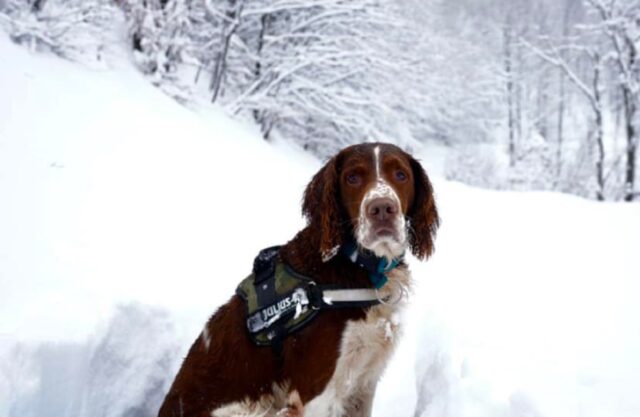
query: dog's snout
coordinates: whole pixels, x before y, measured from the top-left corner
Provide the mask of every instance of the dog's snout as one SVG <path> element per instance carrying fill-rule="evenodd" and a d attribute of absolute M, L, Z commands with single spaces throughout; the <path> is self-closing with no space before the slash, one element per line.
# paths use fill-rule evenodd
<path fill-rule="evenodd" d="M 398 207 L 397 203 L 393 200 L 389 198 L 378 198 L 373 200 L 368 204 L 367 209 L 367 214 L 370 219 L 376 221 L 383 221 L 391 218 L 396 215 L 398 211 Z"/>

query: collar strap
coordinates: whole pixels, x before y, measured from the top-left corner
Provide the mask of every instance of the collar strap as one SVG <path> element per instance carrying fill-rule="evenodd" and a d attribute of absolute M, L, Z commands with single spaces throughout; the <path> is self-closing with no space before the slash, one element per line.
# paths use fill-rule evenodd
<path fill-rule="evenodd" d="M 382 288 L 388 280 L 387 274 L 402 262 L 404 254 L 389 261 L 384 257 L 378 257 L 372 252 L 368 250 L 358 250 L 358 246 L 353 240 L 341 247 L 340 252 L 354 263 L 368 271 L 370 280 L 373 286 L 377 289 Z"/>

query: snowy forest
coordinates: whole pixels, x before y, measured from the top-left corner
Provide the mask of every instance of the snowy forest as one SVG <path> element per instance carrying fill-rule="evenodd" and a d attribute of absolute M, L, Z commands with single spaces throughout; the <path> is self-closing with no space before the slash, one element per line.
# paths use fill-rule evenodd
<path fill-rule="evenodd" d="M 415 144 L 435 142 L 448 146 L 446 178 L 490 188 L 525 190 L 557 190 L 600 200 L 638 200 L 637 157 L 640 68 L 637 55 L 640 42 L 640 2 L 636 0 L 277 0 L 57 0 L 0 0 L 0 22 L 13 41 L 36 50 L 47 50 L 72 60 L 101 60 L 112 43 L 125 39 L 139 68 L 151 82 L 185 105 L 208 102 L 222 107 L 229 115 L 257 126 L 266 141 L 279 138 L 294 141 L 317 156 L 326 157 L 343 146 L 365 140 L 393 141 L 411 149 Z"/>

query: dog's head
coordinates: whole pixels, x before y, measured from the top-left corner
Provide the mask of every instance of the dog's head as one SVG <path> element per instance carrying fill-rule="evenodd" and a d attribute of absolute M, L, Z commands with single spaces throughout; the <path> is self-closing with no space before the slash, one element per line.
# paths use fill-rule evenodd
<path fill-rule="evenodd" d="M 439 221 L 431 184 L 423 168 L 414 158 L 394 145 L 381 143 L 368 143 L 347 147 L 335 156 L 315 175 L 305 191 L 302 208 L 311 228 L 319 233 L 320 251 L 324 259 L 329 259 L 341 245 L 354 238 L 360 247 L 370 250 L 378 256 L 390 258 L 399 256 L 408 248 L 419 258 L 424 259 L 434 251 L 434 240 Z"/>

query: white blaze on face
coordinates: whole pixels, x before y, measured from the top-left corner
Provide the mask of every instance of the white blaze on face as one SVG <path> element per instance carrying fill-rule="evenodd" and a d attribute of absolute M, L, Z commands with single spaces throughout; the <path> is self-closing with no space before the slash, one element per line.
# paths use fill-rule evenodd
<path fill-rule="evenodd" d="M 380 151 L 380 147 L 376 146 L 373 150 L 373 155 L 376 177 L 372 187 L 366 192 L 360 206 L 358 224 L 355 235 L 357 241 L 359 245 L 374 252 L 377 256 L 391 258 L 401 255 L 404 251 L 407 245 L 407 236 L 405 228 L 405 222 L 399 197 L 393 188 L 384 178 L 382 174 Z M 392 222 L 395 233 L 392 235 L 377 236 L 373 225 L 366 214 L 369 203 L 378 198 L 388 198 L 395 201 L 399 209 L 397 214 Z"/>

